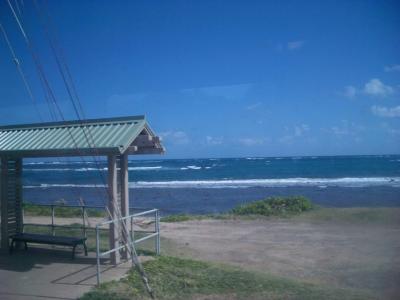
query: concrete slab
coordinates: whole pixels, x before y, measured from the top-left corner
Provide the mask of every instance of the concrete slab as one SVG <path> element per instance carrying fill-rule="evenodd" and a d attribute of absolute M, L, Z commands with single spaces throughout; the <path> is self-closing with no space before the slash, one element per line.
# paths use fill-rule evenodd
<path fill-rule="evenodd" d="M 37 247 L 31 246 L 27 251 L 23 250 L 17 250 L 11 255 L 4 253 L 0 254 L 0 299 L 4 300 L 53 299 L 76 299 L 96 285 L 96 261 L 94 253 L 90 253 L 86 258 L 82 253 L 77 253 L 74 260 L 71 259 L 71 252 L 69 248 L 55 247 Z M 117 266 L 112 266 L 108 259 L 103 259 L 101 269 L 101 278 L 102 282 L 119 279 L 123 277 L 131 267 L 130 262 L 123 263 Z"/>

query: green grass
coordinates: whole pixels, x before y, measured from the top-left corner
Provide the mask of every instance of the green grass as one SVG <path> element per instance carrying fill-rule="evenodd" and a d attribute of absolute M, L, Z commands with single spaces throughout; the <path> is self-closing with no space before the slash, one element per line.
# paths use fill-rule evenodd
<path fill-rule="evenodd" d="M 319 207 L 314 205 L 313 209 L 297 214 L 290 214 L 272 215 L 266 216 L 257 214 L 239 215 L 231 213 L 210 215 L 191 215 L 187 214 L 181 215 L 173 215 L 165 217 L 160 220 L 163 222 L 180 222 L 194 220 L 214 219 L 231 220 L 251 220 L 270 219 L 275 217 L 279 218 L 283 217 L 286 218 L 290 217 L 290 220 L 294 221 L 315 222 L 336 222 L 354 224 L 370 224 L 391 225 L 400 223 L 400 207 L 361 207 L 335 208 Z"/>
<path fill-rule="evenodd" d="M 294 218 L 295 221 L 330 222 L 373 225 L 372 224 L 392 225 L 400 223 L 400 208 L 396 207 L 361 207 L 339 208 L 330 208 L 318 207 L 299 215 Z"/>
<path fill-rule="evenodd" d="M 163 217 L 159 220 L 162 222 L 182 222 L 197 219 L 197 217 L 201 217 L 201 216 L 185 214 L 179 214 L 175 215 L 171 215 L 164 217 Z"/>
<path fill-rule="evenodd" d="M 51 216 L 51 208 L 48 206 L 39 206 L 29 202 L 25 202 L 23 206 L 24 208 L 24 214 L 30 216 Z M 58 207 L 54 207 L 55 217 L 82 217 L 82 210 L 81 208 L 57 206 Z M 97 209 L 93 209 L 89 208 L 90 209 L 86 209 L 86 212 L 89 217 L 105 217 L 106 215 L 104 210 Z"/>
<path fill-rule="evenodd" d="M 283 217 L 287 217 L 294 216 L 313 209 L 315 207 L 309 199 L 301 196 L 292 196 L 288 197 L 271 197 L 263 200 L 255 201 L 237 206 L 227 213 L 207 215 L 196 215 L 184 214 L 172 215 L 161 218 L 161 222 L 180 222 L 192 220 L 215 219 L 256 219 L 262 217 L 268 217 L 272 216 Z"/>
<path fill-rule="evenodd" d="M 206 299 L 211 296 L 220 299 L 334 299 L 369 299 L 369 295 L 361 292 L 347 289 L 333 289 L 329 287 L 316 285 L 249 271 L 245 271 L 239 268 L 225 265 L 165 256 L 160 256 L 148 261 L 143 264 L 149 278 L 151 286 L 154 290 L 157 299 Z M 80 300 L 93 300 L 112 299 L 116 300 L 131 299 L 149 299 L 139 276 L 135 270 L 131 270 L 125 279 L 102 284 L 84 295 Z"/>
<path fill-rule="evenodd" d="M 162 222 L 181 222 L 193 220 L 215 219 L 231 219 L 235 217 L 235 216 L 229 213 L 224 213 L 226 214 L 215 214 L 199 215 L 183 214 L 171 215 L 163 217 L 159 220 Z"/>

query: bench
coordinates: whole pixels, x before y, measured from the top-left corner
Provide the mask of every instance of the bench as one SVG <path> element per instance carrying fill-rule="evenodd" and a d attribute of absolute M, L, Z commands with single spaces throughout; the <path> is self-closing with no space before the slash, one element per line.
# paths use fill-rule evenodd
<path fill-rule="evenodd" d="M 28 250 L 27 243 L 47 244 L 52 245 L 69 246 L 73 248 L 72 255 L 73 260 L 75 256 L 75 250 L 78 245 L 83 245 L 85 254 L 86 257 L 88 255 L 87 250 L 86 242 L 87 238 L 82 238 L 59 236 L 55 236 L 39 234 L 27 233 L 21 233 L 10 236 L 11 241 L 10 250 L 10 255 L 13 252 L 16 242 L 23 242 L 25 246 L 25 250 Z"/>

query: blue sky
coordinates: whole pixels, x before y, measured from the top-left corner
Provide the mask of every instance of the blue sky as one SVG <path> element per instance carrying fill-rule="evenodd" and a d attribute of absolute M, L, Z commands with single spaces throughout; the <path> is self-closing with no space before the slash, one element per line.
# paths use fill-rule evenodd
<path fill-rule="evenodd" d="M 154 130 L 163 137 L 170 158 L 192 157 L 317 155 L 378 154 L 400 153 L 400 2 L 393 1 L 52 1 L 48 3 L 39 1 L 40 7 L 51 15 L 87 117 L 106 117 L 145 114 Z M 0 36 L 0 124 L 38 122 L 39 118 L 17 72 L 3 37 Z M 76 118 L 52 56 L 36 12 L 30 1 L 18 1 L 25 29 L 33 41 L 55 93 L 67 119 Z M 0 5 L 0 20 L 7 32 L 35 94 L 44 119 L 51 120 L 32 59 L 8 7 L 4 0 Z"/>

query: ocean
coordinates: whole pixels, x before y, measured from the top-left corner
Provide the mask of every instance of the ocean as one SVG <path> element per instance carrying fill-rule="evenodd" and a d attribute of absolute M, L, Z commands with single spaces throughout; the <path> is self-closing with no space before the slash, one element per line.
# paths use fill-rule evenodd
<path fill-rule="evenodd" d="M 187 213 L 195 213 L 202 214 L 224 212 L 239 204 L 272 196 L 301 195 L 307 196 L 319 205 L 335 207 L 368 206 L 400 206 L 400 155 L 385 155 L 379 156 L 267 157 L 146 160 L 133 160 L 129 161 L 130 196 L 131 206 L 161 209 L 164 214 Z M 30 161 L 24 162 L 24 201 L 47 204 L 62 201 L 67 204 L 74 205 L 79 204 L 79 197 L 88 205 L 104 205 L 107 200 L 105 185 L 107 174 L 107 163 L 103 161 L 96 162 L 87 160 L 79 161 L 78 160 Z"/>

